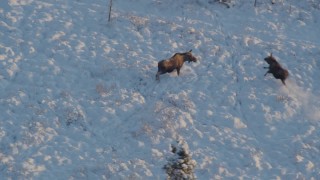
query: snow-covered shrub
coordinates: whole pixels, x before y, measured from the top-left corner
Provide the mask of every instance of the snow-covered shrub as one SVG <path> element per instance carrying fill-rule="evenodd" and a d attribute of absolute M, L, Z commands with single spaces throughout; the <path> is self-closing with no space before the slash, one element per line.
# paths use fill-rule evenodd
<path fill-rule="evenodd" d="M 196 179 L 196 177 L 194 174 L 194 169 L 196 165 L 196 161 L 191 159 L 192 158 L 189 151 L 188 146 L 186 143 L 180 141 L 176 143 L 178 144 L 176 145 L 171 145 L 171 151 L 174 155 L 172 157 L 168 159 L 168 163 L 163 167 L 166 172 L 168 176 L 167 177 L 168 180 L 183 180 Z"/>
<path fill-rule="evenodd" d="M 227 8 L 229 8 L 235 4 L 234 0 L 211 0 L 208 2 L 212 4 L 213 3 L 218 3 L 226 5 Z"/>
<path fill-rule="evenodd" d="M 315 9 L 320 10 L 320 1 L 318 0 L 307 0 L 307 6 L 309 6 Z"/>
<path fill-rule="evenodd" d="M 66 109 L 65 108 L 64 116 L 66 123 L 67 126 L 70 126 L 72 124 L 79 122 L 79 121 L 84 119 L 84 117 L 85 117 L 83 112 L 82 111 L 79 107 L 75 108 L 70 107 Z"/>
<path fill-rule="evenodd" d="M 136 30 L 140 32 L 143 28 L 147 26 L 149 20 L 146 18 L 141 17 L 132 15 L 129 18 L 131 23 L 135 26 Z"/>

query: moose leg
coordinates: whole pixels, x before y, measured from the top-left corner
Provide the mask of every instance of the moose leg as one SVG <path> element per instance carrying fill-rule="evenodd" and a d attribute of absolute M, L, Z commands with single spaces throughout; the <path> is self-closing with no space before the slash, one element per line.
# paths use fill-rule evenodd
<path fill-rule="evenodd" d="M 180 72 L 180 68 L 177 68 L 177 73 L 179 77 Z"/>
<path fill-rule="evenodd" d="M 159 70 L 156 75 L 156 80 L 160 81 L 160 78 L 159 77 L 161 73 Z"/>
<path fill-rule="evenodd" d="M 263 75 L 265 76 L 269 73 L 271 73 L 270 70 L 268 71 Z"/>
<path fill-rule="evenodd" d="M 284 85 L 286 85 L 285 82 L 284 78 L 283 80 L 282 78 L 281 80 Z"/>

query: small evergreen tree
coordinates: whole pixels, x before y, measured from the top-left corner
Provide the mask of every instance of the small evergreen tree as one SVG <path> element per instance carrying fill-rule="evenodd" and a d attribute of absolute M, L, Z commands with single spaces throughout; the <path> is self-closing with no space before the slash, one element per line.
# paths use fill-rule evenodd
<path fill-rule="evenodd" d="M 177 141 L 177 145 L 171 145 L 171 152 L 173 153 L 173 157 L 169 158 L 167 163 L 163 168 L 166 172 L 168 176 L 167 179 L 170 180 L 193 180 L 197 178 L 194 174 L 194 169 L 196 165 L 196 161 L 192 159 L 188 149 L 188 145 L 186 143 L 178 142 Z"/>

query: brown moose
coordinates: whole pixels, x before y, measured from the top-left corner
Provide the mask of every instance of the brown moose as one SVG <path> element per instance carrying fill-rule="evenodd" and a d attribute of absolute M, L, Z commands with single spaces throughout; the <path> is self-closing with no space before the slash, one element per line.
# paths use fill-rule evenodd
<path fill-rule="evenodd" d="M 266 68 L 270 69 L 265 73 L 264 77 L 265 76 L 269 73 L 273 74 L 273 75 L 276 79 L 280 79 L 284 85 L 286 85 L 285 82 L 286 79 L 289 75 L 288 70 L 287 70 L 283 68 L 282 67 L 272 55 L 272 52 L 271 55 L 267 57 L 264 59 L 269 65 L 269 67 L 264 67 L 266 70 Z"/>
<path fill-rule="evenodd" d="M 176 69 L 177 71 L 178 76 L 179 76 L 181 67 L 183 66 L 184 62 L 188 61 L 189 63 L 192 62 L 197 62 L 197 59 L 191 54 L 192 50 L 189 51 L 184 53 L 175 53 L 171 58 L 164 60 L 159 61 L 158 64 L 158 71 L 156 75 L 156 80 L 160 80 L 159 76 L 162 74 L 169 73 L 170 73 Z"/>

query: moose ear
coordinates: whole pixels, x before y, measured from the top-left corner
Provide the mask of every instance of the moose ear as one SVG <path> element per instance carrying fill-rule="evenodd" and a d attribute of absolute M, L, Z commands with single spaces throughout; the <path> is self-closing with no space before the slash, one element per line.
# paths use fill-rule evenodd
<path fill-rule="evenodd" d="M 192 52 L 192 48 L 191 50 L 188 52 Z"/>
<path fill-rule="evenodd" d="M 270 57 L 272 57 L 272 53 L 271 52 Z"/>

